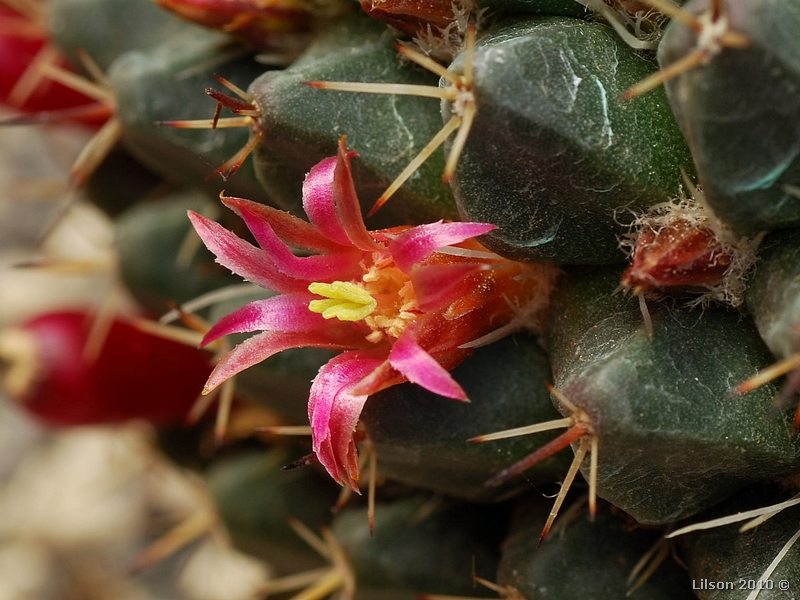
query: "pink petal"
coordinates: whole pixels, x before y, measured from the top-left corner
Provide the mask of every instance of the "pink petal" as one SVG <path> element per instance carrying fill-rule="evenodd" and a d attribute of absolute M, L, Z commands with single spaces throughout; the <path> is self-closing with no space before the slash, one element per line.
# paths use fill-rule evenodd
<path fill-rule="evenodd" d="M 410 277 L 414 288 L 419 308 L 426 312 L 431 312 L 449 305 L 463 296 L 465 292 L 473 291 L 476 285 L 467 281 L 469 277 L 490 268 L 486 263 L 472 262 L 468 263 L 438 264 L 420 266 L 412 270 Z"/>
<path fill-rule="evenodd" d="M 254 301 L 223 317 L 206 333 L 201 345 L 206 345 L 225 335 L 256 331 L 309 331 L 330 325 L 322 316 L 309 310 L 308 306 L 309 302 L 318 297 L 309 293 L 298 293 L 275 296 L 262 300 Z"/>
<path fill-rule="evenodd" d="M 350 351 L 335 357 L 321 368 L 312 385 L 309 400 L 309 419 L 312 429 L 313 449 L 322 464 L 337 482 L 358 491 L 358 464 L 353 433 L 364 405 L 369 396 L 352 394 L 352 387 L 384 361 L 365 351 Z"/>
<path fill-rule="evenodd" d="M 439 395 L 459 400 L 468 400 L 465 391 L 440 364 L 417 343 L 413 336 L 411 328 L 407 328 L 394 344 L 389 355 L 389 363 L 411 382 Z"/>
<path fill-rule="evenodd" d="M 279 272 L 263 251 L 256 248 L 238 237 L 215 222 L 193 211 L 189 211 L 189 217 L 196 231 L 206 246 L 217 258 L 217 262 L 237 274 L 261 286 L 274 291 L 283 293 L 287 292 L 306 291 L 308 283 L 291 278 Z"/>
<path fill-rule="evenodd" d="M 223 197 L 222 202 L 241 217 L 241 208 L 244 207 L 258 218 L 268 222 L 278 237 L 293 247 L 317 253 L 324 253 L 341 252 L 351 245 L 345 237 L 344 245 L 332 241 L 316 227 L 310 223 L 291 214 L 253 201 L 234 197 Z"/>
<path fill-rule="evenodd" d="M 348 246 L 352 244 L 339 220 L 333 196 L 333 180 L 337 157 L 332 157 L 323 160 L 312 168 L 306 177 L 303 184 L 303 207 L 310 221 L 327 237 L 337 243 Z"/>
<path fill-rule="evenodd" d="M 439 248 L 455 244 L 483 234 L 496 228 L 495 225 L 483 223 L 471 223 L 453 222 L 449 223 L 438 222 L 414 227 L 404 232 L 391 242 L 388 249 L 400 269 L 409 274 L 412 267 L 427 259 Z"/>
<path fill-rule="evenodd" d="M 311 347 L 336 350 L 347 350 L 361 346 L 364 342 L 362 333 L 351 327 L 333 324 L 324 330 L 296 332 L 268 331 L 256 335 L 239 344 L 220 359 L 205 385 L 204 393 L 208 393 L 223 382 L 248 368 L 265 360 L 271 356 L 288 348 Z"/>
<path fill-rule="evenodd" d="M 371 395 L 385 389 L 397 384 L 407 382 L 406 378 L 390 365 L 388 359 L 386 359 L 370 373 L 355 385 L 351 391 L 354 394 L 360 394 Z"/>
<path fill-rule="evenodd" d="M 246 207 L 240 205 L 241 216 L 259 244 L 281 273 L 291 277 L 309 282 L 343 280 L 349 280 L 361 275 L 362 271 L 359 265 L 361 253 L 351 249 L 346 252 L 334 254 L 326 254 L 303 257 L 296 256 L 280 239 L 275 233 L 269 223 L 261 219 Z"/>
<path fill-rule="evenodd" d="M 340 140 L 336 164 L 334 170 L 332 190 L 338 219 L 352 244 L 363 251 L 384 251 L 385 247 L 376 243 L 366 228 L 354 185 L 350 157 L 344 144 L 344 136 Z"/>

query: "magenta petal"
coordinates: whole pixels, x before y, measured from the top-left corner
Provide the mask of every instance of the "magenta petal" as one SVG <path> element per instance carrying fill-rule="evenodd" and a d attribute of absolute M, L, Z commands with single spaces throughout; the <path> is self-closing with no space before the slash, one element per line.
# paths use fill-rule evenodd
<path fill-rule="evenodd" d="M 351 165 L 350 156 L 346 149 L 343 137 L 340 141 L 334 172 L 332 190 L 338 219 L 352 244 L 363 251 L 384 251 L 385 247 L 376 243 L 366 228 L 354 184 Z"/>
<path fill-rule="evenodd" d="M 344 238 L 344 245 L 332 241 L 316 227 L 310 223 L 291 214 L 253 201 L 235 197 L 223 197 L 222 202 L 241 217 L 241 208 L 244 207 L 254 215 L 270 224 L 277 236 L 289 245 L 293 247 L 317 253 L 341 252 L 350 246 L 348 240 Z"/>
<path fill-rule="evenodd" d="M 371 395 L 389 387 L 405 381 L 402 375 L 390 365 L 388 359 L 386 359 L 368 375 L 356 384 L 351 391 L 355 394 L 362 394 Z"/>
<path fill-rule="evenodd" d="M 313 449 L 321 463 L 338 483 L 349 486 L 358 492 L 358 465 L 353 434 L 363 407 L 368 395 L 355 395 L 351 393 L 352 387 L 381 364 L 382 360 L 365 351 L 352 351 L 336 356 L 321 368 L 312 385 L 309 400 L 309 419 L 312 429 Z"/>
<path fill-rule="evenodd" d="M 263 251 L 242 240 L 219 224 L 193 211 L 189 211 L 189 217 L 196 231 L 206 246 L 217 258 L 217 262 L 237 274 L 261 286 L 274 291 L 284 293 L 302 291 L 307 289 L 308 283 L 291 278 L 279 272 Z"/>
<path fill-rule="evenodd" d="M 437 264 L 420 266 L 414 269 L 410 276 L 417 298 L 419 308 L 424 311 L 431 312 L 442 308 L 451 304 L 463 296 L 463 285 L 468 277 L 490 268 L 487 264 L 474 262 L 473 263 Z"/>
<path fill-rule="evenodd" d="M 428 258 L 439 248 L 462 242 L 466 240 L 486 233 L 496 228 L 496 225 L 481 223 L 470 223 L 454 222 L 448 223 L 438 222 L 414 227 L 404 232 L 391 242 L 388 249 L 399 268 L 408 274 L 412 267 Z"/>
<path fill-rule="evenodd" d="M 275 233 L 269 223 L 259 218 L 246 207 L 240 206 L 241 216 L 261 247 L 275 264 L 279 271 L 288 276 L 306 281 L 306 285 L 311 282 L 327 282 L 337 280 L 348 280 L 361 275 L 362 270 L 358 263 L 361 255 L 354 250 L 335 254 L 326 254 L 303 257 L 295 256 L 292 252 L 280 239 Z"/>
<path fill-rule="evenodd" d="M 389 355 L 389 363 L 411 382 L 439 395 L 459 400 L 468 400 L 465 391 L 440 364 L 417 343 L 413 336 L 411 329 L 407 329 L 394 344 Z"/>
<path fill-rule="evenodd" d="M 303 184 L 303 207 L 309 219 L 325 236 L 342 245 L 351 245 L 350 239 L 339 221 L 333 196 L 333 180 L 337 157 L 332 157 L 323 160 L 312 168 L 306 177 Z"/>
<path fill-rule="evenodd" d="M 309 302 L 318 297 L 309 293 L 298 293 L 281 295 L 261 300 L 254 301 L 223 317 L 206 333 L 201 345 L 208 344 L 225 335 L 257 331 L 308 331 L 329 326 L 329 322 L 323 318 L 321 314 L 311 312 L 308 307 Z"/>
<path fill-rule="evenodd" d="M 229 378 L 277 353 L 289 348 L 312 347 L 336 350 L 348 350 L 358 346 L 363 340 L 363 336 L 351 328 L 330 326 L 325 330 L 293 332 L 267 331 L 253 336 L 238 345 L 220 359 L 205 385 L 204 393 L 207 393 Z"/>

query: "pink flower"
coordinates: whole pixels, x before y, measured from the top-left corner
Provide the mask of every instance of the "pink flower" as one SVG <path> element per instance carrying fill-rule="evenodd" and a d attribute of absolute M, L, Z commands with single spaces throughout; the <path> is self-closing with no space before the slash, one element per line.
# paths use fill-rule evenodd
<path fill-rule="evenodd" d="M 472 239 L 494 229 L 492 224 L 439 222 L 420 226 L 368 231 L 364 224 L 351 173 L 350 156 L 341 141 L 337 157 L 324 160 L 313 168 L 304 182 L 304 207 L 310 223 L 275 209 L 243 199 L 226 197 L 222 201 L 244 220 L 260 247 L 256 247 L 196 212 L 189 215 L 196 230 L 221 265 L 279 295 L 251 303 L 220 320 L 206 335 L 204 344 L 228 334 L 259 331 L 223 357 L 206 383 L 206 393 L 228 378 L 286 348 L 317 347 L 344 351 L 321 368 L 310 391 L 309 412 L 315 454 L 336 481 L 357 489 L 358 470 L 357 453 L 353 433 L 368 395 L 407 380 L 448 398 L 467 400 L 465 392 L 448 372 L 473 351 L 465 345 L 496 330 L 540 318 L 554 280 L 554 268 L 516 263 L 490 253 Z M 290 246 L 313 254 L 300 257 L 292 253 Z"/>

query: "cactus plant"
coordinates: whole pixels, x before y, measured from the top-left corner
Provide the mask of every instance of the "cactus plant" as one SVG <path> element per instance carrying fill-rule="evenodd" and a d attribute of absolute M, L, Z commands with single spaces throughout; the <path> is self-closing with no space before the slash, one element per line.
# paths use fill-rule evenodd
<path fill-rule="evenodd" d="M 800 380 L 797 261 L 800 178 L 797 167 L 800 0 L 788 0 L 569 0 L 387 1 L 349 7 L 339 2 L 279 0 L 255 7 L 243 2 L 161 1 L 174 15 L 145 0 L 50 0 L 51 34 L 69 56 L 80 46 L 106 70 L 122 140 L 135 158 L 182 190 L 175 197 L 138 203 L 117 218 L 119 272 L 134 297 L 150 311 L 176 310 L 211 342 L 229 344 L 206 383 L 207 392 L 230 379 L 239 407 L 256 404 L 276 422 L 269 431 L 311 435 L 294 445 L 295 455 L 222 449 L 205 475 L 236 541 L 289 574 L 265 586 L 264 593 L 304 588 L 299 598 L 319 600 L 340 592 L 348 598 L 461 598 L 499 593 L 509 598 L 622 597 L 628 585 L 624 573 L 659 535 L 748 487 L 757 494 L 800 470 L 799 417 L 790 417 Z M 690 578 L 758 578 L 774 543 L 797 519 L 784 515 L 755 536 L 692 537 L 674 547 L 688 562 L 691 576 L 676 568 L 663 541 L 631 597 L 740 598 L 743 594 L 695 588 Z M 309 503 L 304 525 L 283 526 L 278 512 L 312 494 L 324 505 L 334 504 L 336 485 L 276 470 L 279 460 L 293 467 L 318 462 L 343 489 L 337 511 L 352 492 L 367 486 L 369 509 L 347 509 L 327 527 L 324 507 Z M 183 215 L 191 203 L 190 222 L 222 268 L 201 253 L 175 263 L 190 225 Z M 240 277 L 266 288 L 233 308 L 212 299 L 234 296 Z M 308 558 L 296 532 L 332 565 L 294 575 Z M 557 497 L 554 509 L 538 499 L 512 505 L 510 499 L 529 488 Z M 589 484 L 589 521 L 576 500 L 580 472 Z M 61 422 L 85 421 L 78 403 L 58 407 Z M 105 42 L 115 21 L 132 9 L 138 18 Z M 475 537 L 476 569 L 455 541 Z M 723 564 L 743 543 L 748 558 L 734 567 Z M 221 202 L 236 216 L 197 207 Z M 535 541 L 541 527 L 564 537 Z M 780 577 L 797 572 L 792 561 L 774 571 Z M 180 15 L 222 31 L 211 32 L 178 19 Z M 473 589 L 473 578 L 490 583 L 488 591 Z M 176 367 L 175 381 L 192 378 Z M 566 426 L 561 436 L 542 432 Z"/>

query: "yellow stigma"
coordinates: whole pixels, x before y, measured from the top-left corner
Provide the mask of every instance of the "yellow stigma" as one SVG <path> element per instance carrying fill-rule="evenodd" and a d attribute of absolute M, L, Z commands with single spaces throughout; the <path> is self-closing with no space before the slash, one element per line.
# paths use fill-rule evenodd
<path fill-rule="evenodd" d="M 319 313 L 326 319 L 337 318 L 343 321 L 359 321 L 372 314 L 377 306 L 377 301 L 365 288 L 353 283 L 339 281 L 335 281 L 329 284 L 323 283 L 313 283 L 309 285 L 308 290 L 313 293 L 325 297 L 325 300 L 314 300 L 309 303 L 309 308 L 312 312 Z"/>

